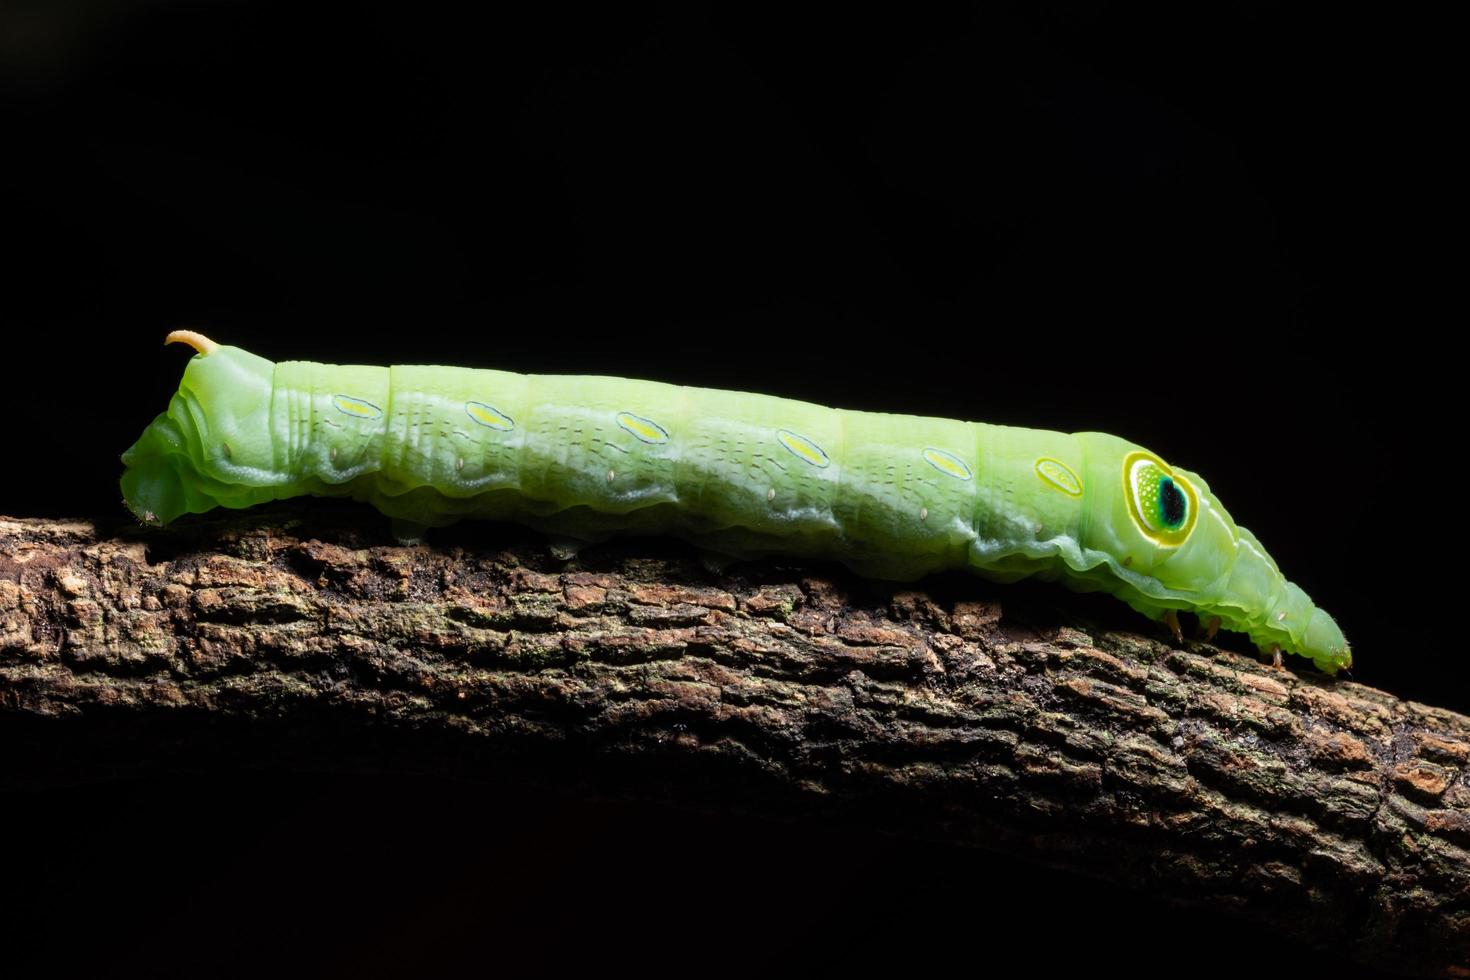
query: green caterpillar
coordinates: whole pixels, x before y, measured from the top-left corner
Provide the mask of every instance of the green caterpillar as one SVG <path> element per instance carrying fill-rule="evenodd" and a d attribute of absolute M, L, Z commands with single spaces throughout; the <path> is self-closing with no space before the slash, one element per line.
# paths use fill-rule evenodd
<path fill-rule="evenodd" d="M 564 539 L 598 542 L 618 533 L 673 533 L 715 554 L 743 559 L 776 554 L 836 559 L 867 577 L 907 581 L 942 569 L 965 568 L 993 579 L 1058 578 L 1074 589 L 1106 591 L 1178 632 L 1177 610 L 1194 611 L 1208 627 L 1244 631 L 1263 651 L 1299 653 L 1330 674 L 1351 664 L 1351 653 L 1336 622 L 1283 576 L 1253 534 L 1235 524 L 1202 479 L 1117 436 L 1088 432 L 1072 434 L 943 419 L 838 410 L 778 397 L 605 377 L 527 375 L 439 366 L 347 366 L 271 361 L 185 330 L 167 338 L 196 347 L 172 402 L 122 457 L 124 502 L 146 523 L 159 524 L 219 506 L 238 508 L 300 494 L 341 495 L 367 501 L 394 519 L 401 537 L 468 516 L 519 521 Z"/>

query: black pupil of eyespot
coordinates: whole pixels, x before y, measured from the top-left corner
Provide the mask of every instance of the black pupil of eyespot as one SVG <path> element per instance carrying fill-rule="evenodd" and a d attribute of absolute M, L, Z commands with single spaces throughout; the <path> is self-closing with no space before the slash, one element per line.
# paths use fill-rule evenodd
<path fill-rule="evenodd" d="M 1171 528 L 1176 528 L 1182 524 L 1186 515 L 1187 502 L 1184 494 L 1172 479 L 1166 477 L 1161 481 L 1159 498 L 1160 504 L 1161 516 L 1165 525 Z"/>

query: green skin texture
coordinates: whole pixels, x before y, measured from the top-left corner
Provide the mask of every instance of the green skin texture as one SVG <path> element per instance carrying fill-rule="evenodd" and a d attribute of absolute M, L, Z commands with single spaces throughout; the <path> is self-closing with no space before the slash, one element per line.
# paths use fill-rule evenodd
<path fill-rule="evenodd" d="M 370 502 L 403 529 L 445 525 L 464 517 L 512 520 L 577 541 L 600 541 L 617 534 L 676 534 L 714 553 L 742 559 L 787 555 L 838 560 L 867 577 L 900 581 L 959 567 L 1006 583 L 1034 575 L 1084 591 L 1103 590 L 1152 618 L 1183 609 L 1249 635 L 1255 644 L 1305 656 L 1329 674 L 1351 664 L 1351 653 L 1335 621 L 1285 578 L 1249 530 L 1238 527 L 1196 474 L 1173 467 L 1172 477 L 1192 487 L 1197 511 L 1183 543 L 1162 545 L 1142 528 L 1130 506 L 1124 460 L 1141 447 L 1102 432 L 1065 433 L 934 418 L 839 410 L 777 397 L 607 377 L 528 375 L 440 366 L 350 366 L 268 361 L 238 348 L 223 346 L 191 358 L 169 406 L 122 457 L 124 501 L 141 520 L 158 525 L 219 506 L 237 508 L 301 494 L 345 496 Z M 1039 476 L 1041 458 L 1063 463 L 1076 483 Z"/>

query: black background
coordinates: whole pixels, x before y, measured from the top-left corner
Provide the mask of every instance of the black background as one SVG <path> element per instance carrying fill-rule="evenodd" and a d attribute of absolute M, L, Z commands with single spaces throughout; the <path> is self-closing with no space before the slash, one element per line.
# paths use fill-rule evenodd
<path fill-rule="evenodd" d="M 1459 379 L 1433 322 L 1408 308 L 1429 271 L 1413 257 L 1436 225 L 1435 181 L 1387 25 L 1265 4 L 1130 10 L 1044 2 L 918 12 L 679 6 L 641 13 L 568 7 L 472 13 L 446 5 L 71 0 L 0 7 L 5 189 L 6 453 L 0 513 L 84 517 L 121 525 L 117 455 L 166 403 L 189 351 L 158 346 L 165 332 L 184 325 L 273 359 L 454 364 L 561 373 L 604 373 L 795 396 L 834 405 L 1124 435 L 1205 476 L 1239 522 L 1255 530 L 1286 572 L 1345 625 L 1361 680 L 1407 697 L 1470 710 L 1455 606 L 1462 478 L 1456 474 Z M 1158 907 L 1148 898 L 984 855 L 817 827 L 787 828 L 629 804 L 563 802 L 516 787 L 415 779 L 224 771 L 5 797 L 29 842 L 4 875 L 10 918 L 35 945 L 127 967 L 166 946 L 182 971 L 211 963 L 271 963 L 293 949 L 318 971 L 371 974 L 427 966 L 522 973 L 565 968 L 762 969 L 794 956 L 812 967 L 936 970 L 949 958 L 997 964 L 1013 953 L 1060 972 L 1127 963 L 1143 975 L 1171 975 L 1203 946 L 1221 968 L 1345 966 L 1296 951 L 1257 929 Z"/>

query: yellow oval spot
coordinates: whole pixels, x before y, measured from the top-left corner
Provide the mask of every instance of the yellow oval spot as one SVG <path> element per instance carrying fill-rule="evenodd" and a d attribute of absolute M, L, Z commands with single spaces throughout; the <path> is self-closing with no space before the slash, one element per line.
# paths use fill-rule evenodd
<path fill-rule="evenodd" d="M 966 463 L 955 455 L 945 451 L 933 448 L 926 448 L 923 452 L 924 459 L 932 466 L 944 474 L 960 480 L 971 480 L 972 472 Z"/>
<path fill-rule="evenodd" d="M 616 417 L 617 424 L 643 442 L 653 444 L 660 444 L 667 443 L 670 437 L 668 432 L 655 422 L 628 412 L 621 412 Z"/>
<path fill-rule="evenodd" d="M 826 453 L 817 445 L 807 438 L 789 430 L 781 429 L 778 433 L 778 439 L 782 445 L 799 458 L 812 465 L 822 468 L 828 467 L 830 461 Z"/>
<path fill-rule="evenodd" d="M 465 406 L 466 413 L 473 420 L 479 424 L 500 431 L 510 431 L 515 427 L 512 419 L 492 406 L 487 404 L 475 401 L 468 401 Z"/>
<path fill-rule="evenodd" d="M 374 404 L 363 399 L 336 393 L 332 398 L 332 402 L 335 408 L 344 414 L 358 419 L 373 420 L 381 418 L 383 414 L 382 410 Z"/>
<path fill-rule="evenodd" d="M 1042 458 L 1037 460 L 1035 468 L 1038 475 L 1042 480 L 1067 495 L 1076 497 L 1082 494 L 1081 482 L 1074 472 L 1062 462 L 1051 458 Z"/>

